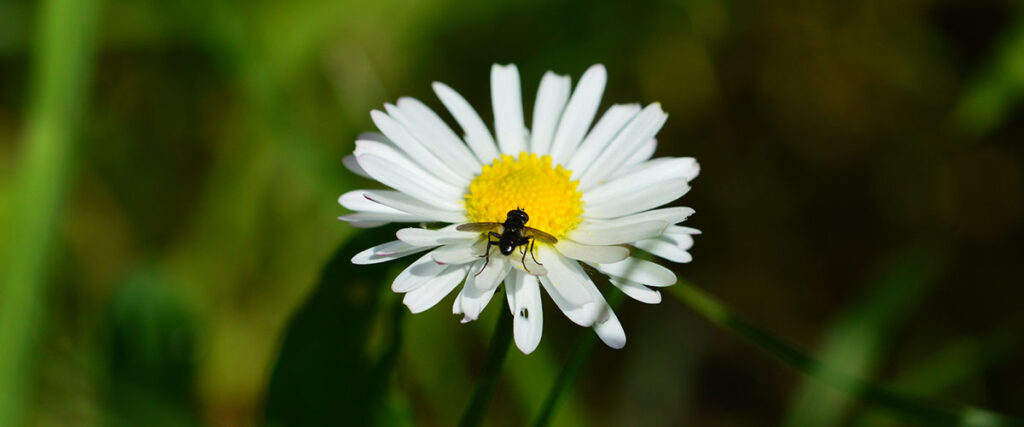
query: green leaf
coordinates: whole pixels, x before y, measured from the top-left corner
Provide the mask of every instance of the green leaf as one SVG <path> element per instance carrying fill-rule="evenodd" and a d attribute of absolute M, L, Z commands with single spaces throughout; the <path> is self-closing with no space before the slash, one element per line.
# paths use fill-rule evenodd
<path fill-rule="evenodd" d="M 394 422 L 394 415 L 387 414 L 388 384 L 399 352 L 402 307 L 396 306 L 390 312 L 391 335 L 390 343 L 379 357 L 369 354 L 370 334 L 381 304 L 383 294 L 390 291 L 389 264 L 354 265 L 349 261 L 354 254 L 389 239 L 383 233 L 363 232 L 337 250 L 325 267 L 315 290 L 295 315 L 286 330 L 278 359 L 271 376 L 266 405 L 266 419 L 270 425 L 335 425 L 358 420 L 360 424 L 373 424 L 371 420 Z"/>

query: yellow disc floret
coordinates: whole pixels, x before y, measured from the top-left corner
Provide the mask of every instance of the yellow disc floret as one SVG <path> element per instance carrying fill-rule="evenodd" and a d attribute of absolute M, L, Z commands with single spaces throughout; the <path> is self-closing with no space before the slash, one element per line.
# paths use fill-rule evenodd
<path fill-rule="evenodd" d="M 510 155 L 502 155 L 491 164 L 483 166 L 481 174 L 472 181 L 464 200 L 470 222 L 504 222 L 509 211 L 520 208 L 527 212 L 529 219 L 527 226 L 546 232 L 560 239 L 580 223 L 583 210 L 582 193 L 577 190 L 578 181 L 570 180 L 571 172 L 560 166 L 552 167 L 551 156 L 522 152 L 517 159 Z"/>

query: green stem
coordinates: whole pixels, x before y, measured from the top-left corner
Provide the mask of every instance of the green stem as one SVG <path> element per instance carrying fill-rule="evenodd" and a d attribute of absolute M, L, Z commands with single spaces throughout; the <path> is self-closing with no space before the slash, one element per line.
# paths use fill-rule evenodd
<path fill-rule="evenodd" d="M 490 342 L 481 376 L 469 404 L 464 412 L 459 425 L 463 427 L 476 426 L 480 425 L 496 388 L 502 366 L 507 356 L 513 336 L 513 318 L 509 313 L 507 298 L 502 298 L 503 302 L 499 318 Z"/>
<path fill-rule="evenodd" d="M 879 409 L 885 410 L 892 415 L 917 423 L 933 425 L 983 425 L 988 426 L 1021 425 L 1023 421 L 977 408 L 961 405 L 946 405 L 897 392 L 880 387 L 824 364 L 797 349 L 792 345 L 753 325 L 735 316 L 723 305 L 701 290 L 689 284 L 680 282 L 666 289 L 675 297 L 714 324 L 747 339 L 761 349 L 780 359 L 793 368 L 817 380 Z"/>
<path fill-rule="evenodd" d="M 570 355 L 565 367 L 560 373 L 549 391 L 542 408 L 535 419 L 533 425 L 537 427 L 547 426 L 551 422 L 556 410 L 560 405 L 573 385 L 587 359 L 597 339 L 596 333 L 591 330 L 586 330 L 579 338 L 576 345 Z M 623 293 L 613 290 L 608 293 L 608 303 L 613 309 L 617 307 L 624 297 Z"/>
<path fill-rule="evenodd" d="M 556 408 L 561 404 L 589 356 L 596 339 L 596 334 L 588 330 L 583 336 L 579 337 L 566 365 L 557 378 L 549 391 L 542 407 L 535 419 L 533 425 L 537 427 L 546 426 L 550 424 Z"/>
<path fill-rule="evenodd" d="M 48 282 L 47 264 L 55 236 L 60 208 L 71 164 L 73 141 L 88 82 L 97 16 L 97 0 L 49 0 L 39 6 L 37 42 L 35 46 L 32 83 L 25 135 L 20 162 L 13 181 L 8 222 L 5 226 L 3 244 L 0 250 L 0 375 L 0 425 L 20 425 L 35 351 L 44 319 L 43 310 Z"/>

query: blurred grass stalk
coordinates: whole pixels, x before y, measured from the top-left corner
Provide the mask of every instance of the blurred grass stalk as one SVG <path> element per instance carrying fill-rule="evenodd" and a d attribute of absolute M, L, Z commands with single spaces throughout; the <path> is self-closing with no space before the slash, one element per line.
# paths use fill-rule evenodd
<path fill-rule="evenodd" d="M 948 404 L 937 402 L 903 392 L 881 387 L 815 359 L 766 331 L 736 316 L 725 306 L 703 291 L 689 283 L 681 281 L 673 286 L 666 288 L 667 292 L 689 307 L 710 322 L 747 340 L 764 351 L 778 358 L 796 370 L 821 383 L 829 386 L 888 414 L 916 424 L 935 425 L 1003 426 L 1012 425 L 1023 425 L 1022 420 L 966 405 Z"/>
<path fill-rule="evenodd" d="M 966 89 L 954 111 L 954 116 L 959 127 L 969 132 L 974 137 L 984 137 L 1006 121 L 1008 117 L 1024 95 L 1024 2 L 1018 2 L 1014 23 L 1003 37 L 996 51 L 982 71 Z"/>
<path fill-rule="evenodd" d="M 1024 326 L 1024 317 L 1015 317 L 980 337 L 974 336 L 952 343 L 937 351 L 931 356 L 908 367 L 887 385 L 891 388 L 924 397 L 935 397 L 958 384 L 980 375 L 988 368 L 1019 354 L 1024 346 L 1019 332 Z M 862 413 L 849 425 L 856 427 L 886 427 L 899 425 L 877 412 L 868 410 Z"/>
<path fill-rule="evenodd" d="M 497 386 L 503 364 L 507 358 L 513 337 L 513 317 L 509 312 L 508 300 L 503 298 L 502 308 L 499 312 L 499 318 L 488 347 L 483 369 L 475 389 L 459 423 L 460 427 L 472 427 L 481 425 Z"/>
<path fill-rule="evenodd" d="M 33 357 L 45 319 L 42 312 L 46 295 L 48 256 L 51 252 L 60 208 L 68 178 L 73 142 L 89 79 L 98 11 L 98 0 L 46 0 L 39 5 L 30 102 L 20 160 L 13 178 L 10 210 L 3 244 L 0 248 L 0 373 L 0 425 L 19 425 L 28 389 Z"/>
<path fill-rule="evenodd" d="M 888 265 L 878 278 L 869 283 L 864 295 L 837 317 L 822 340 L 816 356 L 823 364 L 843 369 L 847 374 L 865 377 L 873 377 L 884 358 L 888 343 L 903 321 L 917 306 L 930 289 L 937 281 L 947 256 L 941 252 L 922 248 L 909 248 L 888 257 Z M 784 425 L 791 426 L 813 425 L 822 427 L 840 425 L 851 409 L 853 399 L 807 377 L 791 401 Z"/>

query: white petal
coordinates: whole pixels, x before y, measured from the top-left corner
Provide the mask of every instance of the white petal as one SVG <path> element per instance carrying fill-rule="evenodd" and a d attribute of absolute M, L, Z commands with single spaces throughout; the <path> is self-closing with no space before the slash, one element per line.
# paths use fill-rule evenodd
<path fill-rule="evenodd" d="M 548 273 L 545 277 L 549 280 L 553 287 L 566 303 L 574 307 L 589 303 L 593 301 L 586 288 L 587 283 L 592 284 L 589 278 L 576 261 L 566 258 L 553 249 L 545 245 L 537 246 L 538 258 L 547 269 Z"/>
<path fill-rule="evenodd" d="M 667 204 L 685 195 L 691 189 L 684 177 L 660 182 L 656 184 L 632 188 L 631 192 L 617 193 L 620 197 L 604 197 L 599 201 L 585 202 L 584 209 L 588 217 L 595 218 L 614 218 L 641 212 Z M 584 192 L 584 198 L 586 198 L 587 192 Z"/>
<path fill-rule="evenodd" d="M 461 245 L 447 245 L 431 252 L 431 255 L 435 262 L 442 264 L 456 265 L 469 263 L 480 259 L 482 251 L 481 245 L 473 244 L 465 244 Z"/>
<path fill-rule="evenodd" d="M 466 142 L 481 164 L 490 164 L 499 154 L 492 135 L 478 114 L 464 98 L 454 90 L 442 83 L 436 81 L 432 87 L 439 98 L 455 119 L 463 130 Z"/>
<path fill-rule="evenodd" d="M 694 245 L 694 235 L 700 234 L 700 231 L 689 227 L 675 226 L 675 225 L 667 228 L 664 235 L 661 237 L 674 244 L 684 250 L 689 250 Z"/>
<path fill-rule="evenodd" d="M 372 179 L 372 177 L 367 173 L 359 166 L 357 161 L 354 155 L 348 155 L 343 158 L 343 164 L 347 169 L 356 174 L 362 177 Z"/>
<path fill-rule="evenodd" d="M 556 285 L 557 281 L 549 275 L 539 277 L 541 283 L 548 294 L 566 317 L 580 326 L 589 327 L 602 319 L 606 312 L 604 300 L 600 293 L 578 263 L 571 261 L 573 270 L 582 274 L 583 280 L 576 291 L 582 293 L 589 301 L 581 304 L 574 304 L 567 300 L 565 287 Z"/>
<path fill-rule="evenodd" d="M 600 103 L 607 79 L 606 71 L 603 65 L 598 64 L 589 68 L 582 76 L 565 109 L 551 148 L 551 156 L 554 164 L 565 164 L 580 143 L 592 123 Z"/>
<path fill-rule="evenodd" d="M 634 153 L 633 152 L 624 164 L 624 169 L 636 165 L 646 162 L 652 158 L 657 148 L 657 140 L 653 138 L 643 143 Z"/>
<path fill-rule="evenodd" d="M 629 250 L 621 246 L 597 246 L 580 244 L 568 239 L 562 239 L 556 243 L 555 247 L 560 253 L 566 257 L 586 262 L 601 263 L 611 263 L 620 261 L 626 259 L 629 255 Z"/>
<path fill-rule="evenodd" d="M 452 223 L 458 223 L 465 222 L 465 215 L 460 212 L 429 205 L 420 200 L 401 192 L 384 190 L 366 190 L 362 193 L 366 199 L 373 202 L 389 208 L 415 216 L 427 218 L 436 221 Z"/>
<path fill-rule="evenodd" d="M 351 215 L 339 216 L 338 220 L 346 221 L 351 226 L 364 229 L 377 227 L 390 224 L 392 221 L 370 219 L 355 216 L 360 214 L 349 214 Z"/>
<path fill-rule="evenodd" d="M 682 226 L 670 226 L 665 233 L 674 234 L 697 235 L 701 234 L 700 230 L 694 228 Z"/>
<path fill-rule="evenodd" d="M 573 170 L 571 179 L 576 180 L 581 176 L 607 145 L 641 110 L 639 104 L 621 104 L 614 105 L 608 109 L 572 156 L 567 165 L 568 169 Z"/>
<path fill-rule="evenodd" d="M 352 258 L 351 262 L 355 264 L 374 264 L 392 260 L 427 250 L 430 247 L 416 247 L 400 241 L 396 240 L 369 248 L 357 254 Z"/>
<path fill-rule="evenodd" d="M 480 274 L 475 275 L 471 272 L 467 277 L 467 281 L 458 298 L 461 312 L 464 316 L 463 323 L 476 320 L 492 297 L 499 284 L 509 272 L 509 263 L 500 263 L 500 256 L 490 261 L 489 265 Z"/>
<path fill-rule="evenodd" d="M 394 222 L 418 222 L 429 221 L 429 218 L 419 217 L 403 213 L 387 213 L 365 212 L 360 212 L 339 216 L 338 219 L 349 223 L 349 224 L 358 228 L 372 228 Z"/>
<path fill-rule="evenodd" d="M 662 299 L 659 291 L 651 289 L 639 283 L 621 279 L 610 279 L 610 282 L 628 296 L 640 302 L 648 304 L 656 304 L 660 303 Z"/>
<path fill-rule="evenodd" d="M 678 263 L 687 263 L 692 261 L 692 256 L 683 248 L 679 245 L 663 236 L 649 239 L 646 239 L 633 243 L 633 246 L 646 251 L 652 254 L 670 261 Z"/>
<path fill-rule="evenodd" d="M 435 112 L 418 100 L 410 97 L 403 97 L 398 100 L 397 107 L 402 113 L 398 115 L 392 114 L 396 118 L 420 140 L 423 145 L 456 172 L 463 176 L 471 177 L 479 173 L 481 164 L 462 141 Z"/>
<path fill-rule="evenodd" d="M 447 210 L 456 211 L 461 209 L 458 203 L 462 196 L 462 191 L 441 181 L 418 168 L 407 168 L 398 161 L 371 154 L 356 155 L 360 165 L 378 181 L 392 188 L 422 201 L 429 205 Z"/>
<path fill-rule="evenodd" d="M 497 288 L 495 287 L 488 290 L 482 290 L 469 286 L 464 286 L 457 297 L 457 302 L 459 306 L 458 314 L 463 314 L 462 323 L 466 323 L 477 320 L 479 316 L 492 298 Z"/>
<path fill-rule="evenodd" d="M 669 207 L 650 210 L 610 219 L 586 218 L 583 224 L 589 226 L 593 224 L 599 225 L 605 227 L 623 227 L 644 222 L 653 221 L 661 221 L 670 224 L 675 224 L 684 221 L 695 212 L 693 209 L 688 207 Z"/>
<path fill-rule="evenodd" d="M 399 293 L 404 293 L 418 288 L 443 272 L 448 266 L 437 264 L 432 258 L 430 253 L 422 256 L 405 268 L 396 278 L 392 284 L 392 291 Z"/>
<path fill-rule="evenodd" d="M 385 135 L 414 162 L 422 166 L 424 170 L 432 172 L 437 177 L 452 185 L 459 186 L 467 185 L 472 176 L 459 175 L 432 153 L 396 119 L 385 113 L 374 109 L 371 113 L 372 120 Z M 360 161 L 360 166 L 366 167 Z M 394 109 L 393 105 L 390 109 Z"/>
<path fill-rule="evenodd" d="M 664 163 L 672 163 L 681 169 L 673 175 L 679 175 L 685 177 L 687 181 L 691 181 L 699 175 L 700 169 L 699 163 L 693 157 L 661 157 L 651 160 L 643 161 L 633 166 L 629 173 Z"/>
<path fill-rule="evenodd" d="M 366 190 L 355 190 L 346 193 L 339 197 L 339 204 L 348 209 L 356 211 L 355 213 L 342 216 L 338 219 L 348 222 L 355 227 L 368 228 L 393 222 L 419 222 L 432 220 L 427 217 L 409 214 L 367 199 L 364 194 Z"/>
<path fill-rule="evenodd" d="M 463 245 L 469 245 L 479 239 L 479 233 L 458 231 L 453 229 L 447 230 L 433 230 L 415 227 L 399 229 L 396 234 L 399 240 L 417 246 L 432 246 L 456 244 Z"/>
<path fill-rule="evenodd" d="M 382 134 L 378 132 L 362 132 L 357 136 L 357 140 L 361 140 L 377 142 L 382 143 L 389 145 L 394 146 L 394 143 L 390 141 L 387 137 Z"/>
<path fill-rule="evenodd" d="M 600 339 L 608 346 L 614 349 L 620 349 L 624 347 L 626 343 L 626 338 L 624 330 L 616 316 L 612 310 L 608 307 L 608 317 L 594 324 L 593 328 Z"/>
<path fill-rule="evenodd" d="M 420 168 L 417 164 L 416 166 L 409 157 L 390 141 L 379 141 L 368 139 L 356 139 L 354 154 L 358 160 L 358 156 L 362 154 L 374 154 L 389 158 L 393 158 L 397 161 L 403 162 L 403 165 L 408 165 L 409 167 Z"/>
<path fill-rule="evenodd" d="M 653 138 L 664 123 L 668 116 L 663 112 L 659 104 L 655 103 L 644 108 L 608 145 L 586 171 L 579 177 L 580 183 L 579 188 L 585 192 L 600 183 L 620 168 L 634 151 L 643 143 Z"/>
<path fill-rule="evenodd" d="M 448 207 L 454 206 L 451 210 L 459 209 L 457 201 L 461 196 L 461 189 L 442 181 L 418 167 L 410 163 L 396 152 L 392 155 L 385 155 L 373 153 L 360 153 L 357 148 L 357 160 L 362 168 L 381 183 L 419 199 L 431 205 Z"/>
<path fill-rule="evenodd" d="M 689 234 L 675 234 L 670 232 L 671 226 L 670 229 L 666 229 L 666 233 L 662 237 L 673 243 L 679 247 L 684 250 L 688 250 L 693 247 L 694 241 L 693 235 Z"/>
<path fill-rule="evenodd" d="M 512 266 L 507 257 L 492 254 L 488 260 L 485 259 L 485 266 L 482 271 L 477 269 L 478 273 L 473 274 L 471 280 L 467 281 L 467 286 L 471 284 L 482 290 L 492 288 L 498 285 L 508 273 Z"/>
<path fill-rule="evenodd" d="M 474 275 L 474 273 L 482 270 L 484 262 L 485 260 L 481 259 L 468 265 L 467 272 L 466 281 L 463 285 L 463 289 L 458 293 L 454 299 L 452 309 L 452 314 L 463 314 L 462 306 L 463 290 L 470 284 L 469 281 Z M 463 322 L 466 323 L 465 318 Z"/>
<path fill-rule="evenodd" d="M 561 76 L 548 71 L 542 78 L 533 110 L 533 120 L 531 128 L 531 136 L 530 151 L 542 155 L 549 153 L 556 128 L 565 107 L 569 96 L 571 84 L 569 76 Z"/>
<path fill-rule="evenodd" d="M 530 275 L 538 276 L 547 275 L 547 270 L 543 265 L 539 263 L 528 253 L 524 253 L 519 256 L 514 258 L 510 255 L 510 262 L 513 268 Z M 532 255 L 536 256 L 536 252 Z"/>
<path fill-rule="evenodd" d="M 610 264 L 600 264 L 594 265 L 597 269 L 611 276 L 639 283 L 650 286 L 662 287 L 671 285 L 676 282 L 676 276 L 672 271 L 656 263 L 632 257 L 631 257 L 626 260 Z"/>
<path fill-rule="evenodd" d="M 662 234 L 669 224 L 663 221 L 648 221 L 622 226 L 612 222 L 601 223 L 585 222 L 569 233 L 568 238 L 579 243 L 598 246 L 623 244 L 628 243 Z"/>
<path fill-rule="evenodd" d="M 491 87 L 493 108 L 495 120 L 495 131 L 501 153 L 515 155 L 526 149 L 526 132 L 523 115 L 522 100 L 518 69 L 512 64 L 505 66 L 494 64 L 491 71 Z"/>
<path fill-rule="evenodd" d="M 339 204 L 347 209 L 359 212 L 390 213 L 405 213 L 398 210 L 378 203 L 368 199 L 364 196 L 367 190 L 361 189 L 347 192 L 341 195 L 338 200 Z"/>
<path fill-rule="evenodd" d="M 506 291 L 510 308 L 514 317 L 513 328 L 516 345 L 524 354 L 530 354 L 538 345 L 541 339 L 543 324 L 543 316 L 540 292 L 537 277 L 519 272 L 512 272 L 506 280 Z"/>
<path fill-rule="evenodd" d="M 640 190 L 650 187 L 663 186 L 667 183 L 680 181 L 689 182 L 697 169 L 697 162 L 692 158 L 670 158 L 649 162 L 639 167 L 634 171 L 591 189 L 583 192 L 583 199 L 588 216 L 592 216 L 586 208 L 590 206 L 613 203 L 629 196 Z M 642 210 L 638 209 L 633 212 Z"/>
<path fill-rule="evenodd" d="M 454 290 L 466 275 L 467 268 L 461 266 L 448 266 L 443 272 L 429 280 L 429 281 L 418 288 L 405 294 L 402 302 L 409 308 L 412 313 L 419 313 L 432 307 Z"/>

